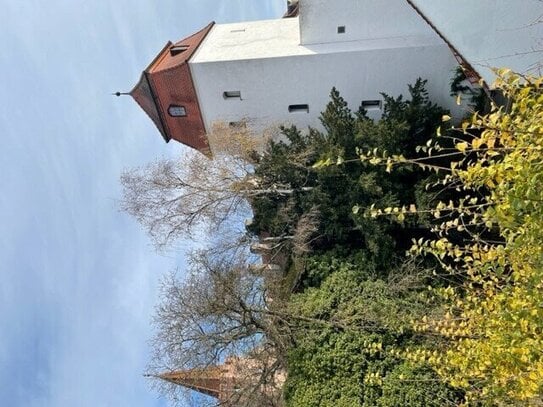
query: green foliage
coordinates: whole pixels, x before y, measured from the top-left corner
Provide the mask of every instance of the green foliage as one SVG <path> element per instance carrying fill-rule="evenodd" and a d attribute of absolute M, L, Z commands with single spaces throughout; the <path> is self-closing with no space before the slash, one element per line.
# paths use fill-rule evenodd
<path fill-rule="evenodd" d="M 452 384 L 466 389 L 470 399 L 489 400 L 495 403 L 535 404 L 541 401 L 543 385 L 543 359 L 541 348 L 543 342 L 541 305 L 543 301 L 543 259 L 541 255 L 543 240 L 543 197 L 540 180 L 543 172 L 543 78 L 523 78 L 503 69 L 496 84 L 504 92 L 510 103 L 510 110 L 494 106 L 488 115 L 475 115 L 462 126 L 462 131 L 469 134 L 474 130 L 483 130 L 469 142 L 459 142 L 456 146 L 466 163 L 465 168 L 452 166 L 451 177 L 447 180 L 482 192 L 482 197 L 470 208 L 454 208 L 458 215 L 466 220 L 468 229 L 499 229 L 502 240 L 498 242 L 486 241 L 484 235 L 475 233 L 472 240 L 449 251 L 450 243 L 445 236 L 442 245 L 430 250 L 438 256 L 452 256 L 459 263 L 449 271 L 464 271 L 468 277 L 466 283 L 443 293 L 450 302 L 449 313 L 453 312 L 458 318 L 443 318 L 435 323 L 453 339 L 444 355 L 430 363 L 439 366 L 438 372 Z"/>
<path fill-rule="evenodd" d="M 306 338 L 289 353 L 289 376 L 284 388 L 286 402 L 289 407 L 330 406 L 396 407 L 401 406 L 412 407 L 453 406 L 458 404 L 462 397 L 462 393 L 444 384 L 434 372 L 427 368 L 414 367 L 382 352 L 370 354 L 367 351 L 367 343 L 384 343 L 384 336 L 350 332 L 341 333 L 325 330 Z M 397 344 L 391 337 L 388 343 Z"/>
<path fill-rule="evenodd" d="M 402 225 L 387 219 L 368 219 L 352 212 L 353 205 L 357 204 L 363 209 L 375 203 L 382 206 L 394 206 L 415 200 L 415 191 L 429 176 L 416 168 L 402 170 L 388 177 L 385 169 L 369 165 L 361 165 L 356 159 L 358 149 L 377 148 L 396 153 L 415 153 L 415 147 L 423 139 L 434 133 L 445 111 L 429 101 L 425 86 L 426 82 L 419 79 L 413 86 L 409 86 L 410 98 L 384 96 L 383 118 L 375 122 L 369 119 L 362 109 L 353 114 L 336 89 L 331 91 L 331 100 L 321 117 L 324 133 L 311 129 L 308 134 L 303 134 L 295 128 L 282 129 L 287 142 L 270 142 L 265 152 L 256 159 L 255 174 L 269 185 L 287 185 L 294 190 L 293 194 L 281 196 L 261 196 L 253 199 L 254 221 L 248 230 L 256 235 L 266 232 L 274 236 L 291 236 L 296 233 L 298 222 L 304 214 L 315 208 L 319 211 L 319 227 L 311 244 L 314 250 L 325 251 L 338 246 L 365 251 L 367 260 L 372 262 L 382 271 L 396 253 L 402 253 L 410 244 L 410 234 L 405 231 L 406 227 L 419 227 L 416 222 Z M 337 163 L 342 165 L 312 165 L 320 162 Z"/>
<path fill-rule="evenodd" d="M 331 99 L 321 116 L 321 122 L 326 132 L 326 136 L 328 152 L 333 154 L 333 156 L 338 157 L 350 158 L 355 156 L 355 127 L 356 123 L 355 118 L 352 113 L 346 102 L 340 95 L 336 88 L 333 88 L 330 95 Z"/>
<path fill-rule="evenodd" d="M 450 84 L 451 96 L 463 99 L 467 99 L 470 105 L 474 111 L 483 112 L 490 101 L 488 100 L 487 96 L 482 88 L 471 86 L 467 84 L 467 78 L 466 74 L 461 66 L 458 66 L 452 79 Z"/>
<path fill-rule="evenodd" d="M 350 407 L 359 405 L 363 369 L 366 363 L 362 350 L 364 345 L 364 337 L 356 333 L 339 333 L 326 329 L 300 338 L 298 345 L 289 352 L 289 369 L 287 381 L 284 388 L 285 398 L 289 407 L 322 407 L 327 406 L 332 407 L 339 406 Z"/>
<path fill-rule="evenodd" d="M 407 363 L 396 363 L 393 368 L 388 371 L 380 386 L 369 386 L 364 389 L 364 401 L 362 405 L 365 407 L 396 407 L 400 406 L 413 407 L 432 407 L 453 406 L 458 404 L 462 398 L 462 393 L 442 383 L 436 373 L 429 368 L 419 367 L 414 367 Z"/>
<path fill-rule="evenodd" d="M 276 194 L 272 196 L 260 196 L 253 198 L 251 204 L 254 213 L 253 222 L 248 228 L 249 232 L 259 236 L 263 232 L 274 236 L 287 236 L 293 234 L 297 222 L 304 213 L 312 209 L 303 196 L 307 194 L 302 188 L 313 188 L 316 184 L 316 173 L 311 169 L 311 165 L 316 159 L 318 153 L 315 147 L 322 144 L 323 140 L 319 133 L 312 131 L 307 136 L 303 136 L 294 126 L 290 128 L 282 128 L 282 133 L 288 142 L 281 142 L 270 141 L 263 155 L 255 154 L 255 176 L 262 180 L 266 185 L 285 186 L 293 190 L 293 194 L 286 195 Z"/>
<path fill-rule="evenodd" d="M 361 277 L 367 278 L 376 274 L 375 266 L 367 257 L 364 251 L 352 252 L 346 252 L 340 247 L 327 251 L 322 254 L 312 256 L 306 259 L 305 268 L 300 285 L 301 289 L 312 287 L 319 287 L 324 280 L 330 275 L 337 272 L 344 272 L 350 270 L 358 269 Z"/>
<path fill-rule="evenodd" d="M 541 183 L 543 168 L 543 78 L 522 77 L 507 70 L 501 70 L 496 84 L 508 101 L 507 108 L 493 105 L 489 114 L 475 113 L 451 134 L 455 146 L 447 150 L 438 144 L 431 145 L 440 154 L 455 157 L 446 168 L 440 168 L 438 172 L 443 174 L 442 185 L 454 187 L 464 195 L 448 202 L 439 202 L 427 212 L 438 220 L 435 227 L 439 237 L 417 240 L 411 251 L 416 254 L 431 253 L 441 264 L 442 270 L 452 277 L 449 286 L 436 289 L 435 293 L 447 303 L 439 313 L 419 319 L 413 326 L 418 332 L 439 334 L 444 340 L 404 354 L 407 359 L 431 366 L 449 385 L 466 390 L 465 405 L 482 402 L 486 405 L 541 405 L 543 397 L 543 357 L 541 351 L 543 342 L 541 305 L 543 301 L 543 258 L 540 253 L 543 242 L 543 198 Z M 404 208 L 377 210 L 376 215 L 406 216 L 409 211 Z M 415 159 L 402 159 L 402 163 L 424 165 Z M 459 232 L 464 239 L 454 238 Z"/>
<path fill-rule="evenodd" d="M 413 269 L 396 270 L 396 275 L 393 279 L 385 280 L 372 276 L 373 270 L 370 264 L 366 270 L 365 265 L 336 260 L 331 262 L 334 270 L 322 282 L 319 287 L 311 287 L 298 294 L 293 295 L 290 300 L 289 307 L 292 314 L 333 321 L 342 329 L 366 330 L 370 332 L 403 332 L 409 325 L 411 320 L 425 314 L 429 302 L 426 293 L 425 276 L 423 272 Z M 320 266 L 326 267 L 327 261 L 318 265 L 318 259 L 313 259 L 315 270 Z"/>
<path fill-rule="evenodd" d="M 412 367 L 388 350 L 398 347 L 421 345 L 428 339 L 412 330 L 410 321 L 426 315 L 428 307 L 436 307 L 426 288 L 428 277 L 421 265 L 403 263 L 405 250 L 410 247 L 412 236 L 428 235 L 429 222 L 425 215 L 400 222 L 383 217 L 369 218 L 363 215 L 373 203 L 387 208 L 416 201 L 430 206 L 433 199 L 422 187 L 432 177 L 416 166 L 401 168 L 391 174 L 388 168 L 359 163 L 359 151 L 381 149 L 395 155 L 423 156 L 416 146 L 433 135 L 447 112 L 429 101 L 424 81 L 418 80 L 409 90 L 409 98 L 384 96 L 383 115 L 379 121 L 370 120 L 362 109 L 354 114 L 335 88 L 331 93 L 331 100 L 320 118 L 325 132 L 312 129 L 305 135 L 295 128 L 282 129 L 286 142 L 270 142 L 264 153 L 255 157 L 255 175 L 267 185 L 289 186 L 291 194 L 258 196 L 252 199 L 255 220 L 248 230 L 256 235 L 266 232 L 273 236 L 294 238 L 304 215 L 317 207 L 320 222 L 311 242 L 313 254 L 293 263 L 304 265 L 298 276 L 297 292 L 289 297 L 287 313 L 323 323 L 308 326 L 297 334 L 288 355 L 288 377 L 284 392 L 288 406 L 413 406 L 438 405 L 435 400 L 456 400 L 456 396 L 429 368 Z M 289 282 L 295 273 L 289 270 Z M 356 204 L 359 213 L 352 213 Z"/>
<path fill-rule="evenodd" d="M 289 373 L 285 389 L 288 406 L 393 406 L 395 401 L 402 400 L 409 404 L 396 404 L 409 406 L 442 405 L 431 403 L 442 398 L 453 399 L 453 394 L 449 388 L 438 380 L 430 370 L 412 369 L 387 350 L 399 345 L 420 343 L 421 338 L 416 338 L 404 330 L 408 327 L 410 319 L 422 316 L 427 306 L 426 296 L 419 277 L 408 275 L 394 282 L 371 278 L 366 270 L 351 263 L 325 260 L 323 266 L 330 262 L 335 270 L 322 283 L 319 288 L 310 288 L 292 297 L 290 303 L 291 312 L 308 317 L 331 321 L 332 325 L 326 329 L 304 330 L 296 340 L 296 345 L 289 351 Z M 320 259 L 313 259 L 314 264 Z"/>
<path fill-rule="evenodd" d="M 394 154 L 402 154 L 412 156 L 416 153 L 416 147 L 424 142 L 435 133 L 435 129 L 441 124 L 441 117 L 448 112 L 429 100 L 428 93 L 425 88 L 427 81 L 419 79 L 414 84 L 408 86 L 411 99 L 406 99 L 401 95 L 395 98 L 383 93 L 384 102 L 382 118 L 376 122 L 369 120 L 360 120 L 357 139 L 361 141 L 357 147 L 364 149 L 376 149 Z"/>

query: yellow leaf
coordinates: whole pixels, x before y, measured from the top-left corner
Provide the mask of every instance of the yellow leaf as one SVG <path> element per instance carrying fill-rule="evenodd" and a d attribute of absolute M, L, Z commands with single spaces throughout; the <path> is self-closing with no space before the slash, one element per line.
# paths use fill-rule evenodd
<path fill-rule="evenodd" d="M 442 121 L 445 122 L 449 121 L 450 119 L 451 121 L 451 116 L 447 115 L 443 115 L 442 117 Z"/>
<path fill-rule="evenodd" d="M 468 146 L 468 143 L 464 142 L 460 142 L 455 145 L 456 149 L 463 153 L 465 153 L 466 150 Z"/>
<path fill-rule="evenodd" d="M 480 138 L 476 138 L 472 140 L 472 148 L 475 149 L 479 149 L 482 144 L 483 144 L 483 140 Z"/>

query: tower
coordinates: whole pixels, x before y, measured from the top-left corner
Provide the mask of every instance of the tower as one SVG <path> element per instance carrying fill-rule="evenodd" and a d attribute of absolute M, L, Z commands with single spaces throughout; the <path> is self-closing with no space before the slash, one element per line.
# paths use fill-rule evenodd
<path fill-rule="evenodd" d="M 173 139 L 205 153 L 209 149 L 200 107 L 188 61 L 214 25 L 213 21 L 200 31 L 176 43 L 168 42 L 150 64 L 143 72 L 138 83 L 129 93 L 155 124 L 163 138 L 168 142 Z"/>
<path fill-rule="evenodd" d="M 236 357 L 232 356 L 225 359 L 224 364 L 178 371 L 166 372 L 158 375 L 157 378 L 212 397 L 216 399 L 220 405 L 252 405 L 256 402 L 266 400 L 267 405 L 277 405 L 281 397 L 280 390 L 285 379 L 284 371 L 275 371 L 269 376 L 261 375 L 267 364 L 261 360 L 257 360 L 250 357 Z"/>
<path fill-rule="evenodd" d="M 225 398 L 226 389 L 228 386 L 227 381 L 220 366 L 213 366 L 206 368 L 194 369 L 183 371 L 177 371 L 160 374 L 158 377 L 163 380 L 198 392 L 215 398 L 221 401 Z"/>
<path fill-rule="evenodd" d="M 229 24 L 210 24 L 199 32 L 176 43 L 168 43 L 145 71 L 131 94 L 154 122 L 166 141 L 173 139 L 204 152 L 211 148 L 208 136 L 218 124 L 234 128 L 245 127 L 257 135 L 269 128 L 277 128 L 281 125 L 295 125 L 302 128 L 319 126 L 319 116 L 329 99 L 330 90 L 335 86 L 354 111 L 361 103 L 371 118 L 379 118 L 383 107 L 382 92 L 395 96 L 406 93 L 408 84 L 414 83 L 417 78 L 428 79 L 427 89 L 432 100 L 452 111 L 454 116 L 461 112 L 450 96 L 449 83 L 458 64 L 448 46 L 405 0 L 300 0 L 289 4 L 285 18 Z"/>

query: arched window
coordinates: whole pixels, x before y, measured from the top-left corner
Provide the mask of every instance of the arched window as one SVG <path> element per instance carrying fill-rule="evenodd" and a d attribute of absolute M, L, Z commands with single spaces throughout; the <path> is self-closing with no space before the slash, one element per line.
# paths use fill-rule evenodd
<path fill-rule="evenodd" d="M 183 117 L 187 115 L 186 112 L 186 110 L 184 106 L 176 105 L 170 105 L 168 109 L 168 114 L 173 117 Z"/>

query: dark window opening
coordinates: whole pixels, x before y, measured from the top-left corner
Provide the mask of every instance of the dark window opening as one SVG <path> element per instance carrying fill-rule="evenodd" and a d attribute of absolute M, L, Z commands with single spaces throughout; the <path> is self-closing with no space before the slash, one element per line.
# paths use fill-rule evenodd
<path fill-rule="evenodd" d="M 229 122 L 229 127 L 232 129 L 245 129 L 246 127 L 246 122 L 244 121 L 231 121 L 233 122 Z"/>
<path fill-rule="evenodd" d="M 241 92 L 239 91 L 225 91 L 224 93 L 223 91 L 223 96 L 225 99 L 238 98 L 241 100 Z"/>
<path fill-rule="evenodd" d="M 190 47 L 187 45 L 175 45 L 177 46 L 173 46 L 170 48 L 170 52 L 171 56 L 174 56 L 179 54 L 187 50 Z"/>
<path fill-rule="evenodd" d="M 293 105 L 289 105 L 288 110 L 290 113 L 299 112 L 304 112 L 309 113 L 309 108 L 308 104 L 295 104 Z"/>
<path fill-rule="evenodd" d="M 380 101 L 382 100 L 365 100 L 363 101 L 362 102 L 362 107 L 367 110 L 377 109 L 381 109 L 382 102 Z"/>
<path fill-rule="evenodd" d="M 346 27 L 344 26 L 338 26 L 337 28 L 337 32 L 338 34 L 342 34 L 346 33 Z"/>
<path fill-rule="evenodd" d="M 174 105 L 170 105 L 168 109 L 168 114 L 173 117 L 183 117 L 187 115 L 186 112 L 186 110 L 184 106 Z"/>

